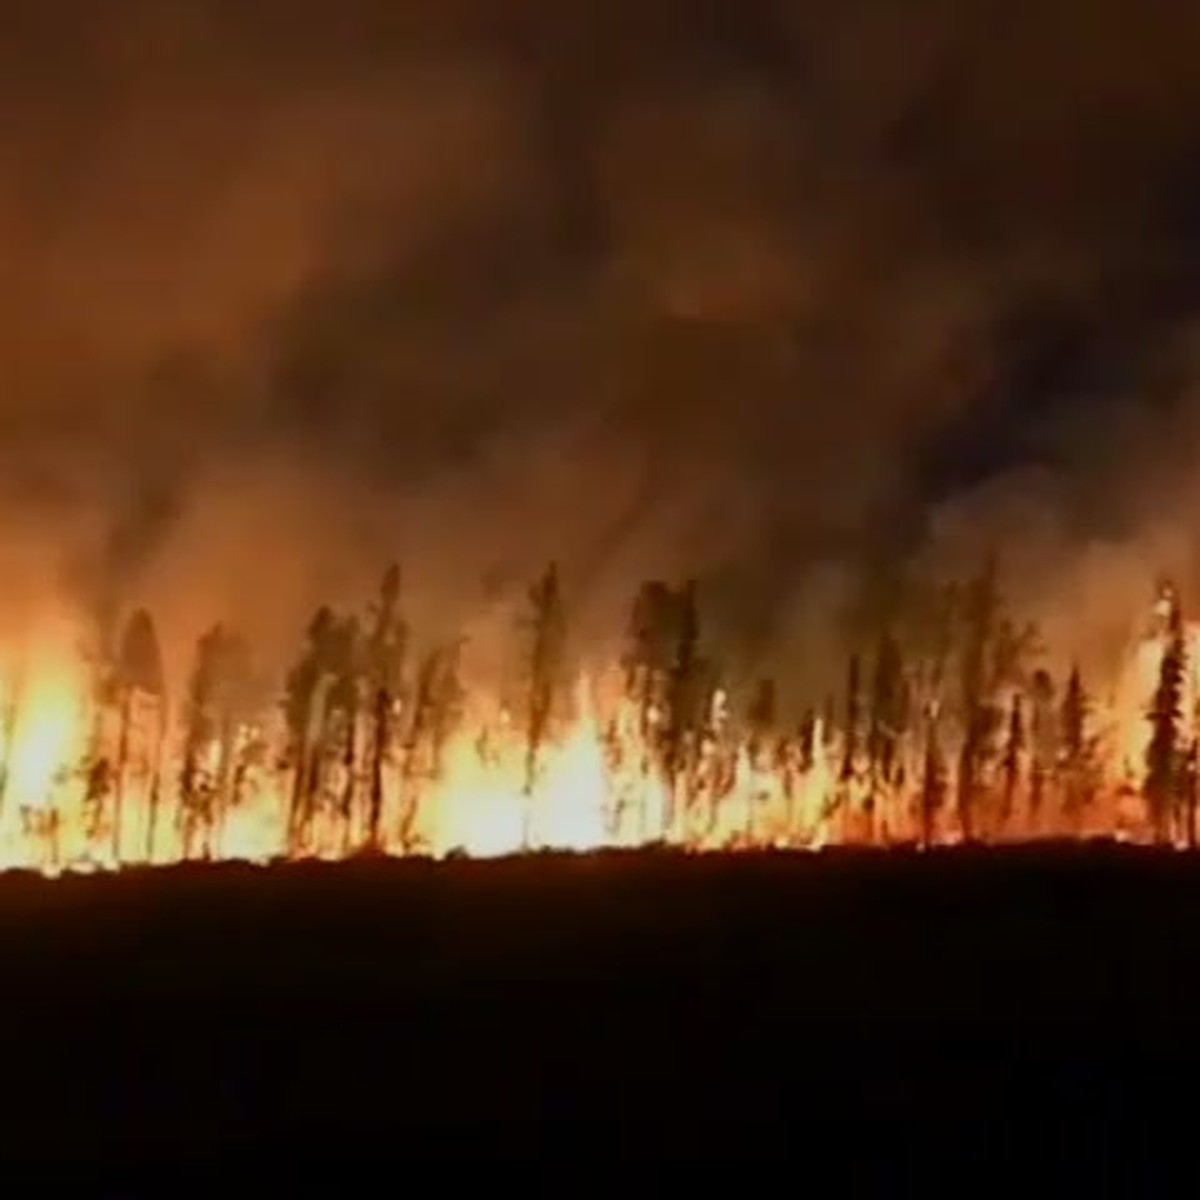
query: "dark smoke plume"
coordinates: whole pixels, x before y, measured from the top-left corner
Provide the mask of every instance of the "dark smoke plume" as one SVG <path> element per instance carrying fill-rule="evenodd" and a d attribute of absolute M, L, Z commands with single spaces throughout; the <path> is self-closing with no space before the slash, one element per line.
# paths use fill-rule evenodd
<path fill-rule="evenodd" d="M 853 623 L 878 604 L 877 588 L 909 557 L 945 569 L 990 540 L 1009 544 L 1016 592 L 1055 628 L 1103 653 L 1160 566 L 1191 571 L 1196 432 L 1191 335 L 1200 231 L 1200 15 L 1185 1 L 1062 0 L 632 2 L 305 0 L 63 0 L 15 5 L 0 51 L 0 97 L 11 120 L 0 144 L 0 440 L 5 588 L 14 613 L 51 591 L 112 592 L 159 613 L 171 663 L 205 623 L 228 615 L 280 654 L 317 600 L 359 597 L 390 558 L 405 562 L 415 618 L 486 624 L 551 556 L 587 598 L 577 613 L 587 636 L 602 639 L 643 576 L 699 574 L 728 647 L 820 686 Z"/>

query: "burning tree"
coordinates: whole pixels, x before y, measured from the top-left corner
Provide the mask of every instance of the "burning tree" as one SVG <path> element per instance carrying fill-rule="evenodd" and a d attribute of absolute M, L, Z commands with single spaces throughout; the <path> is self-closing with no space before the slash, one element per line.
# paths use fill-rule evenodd
<path fill-rule="evenodd" d="M 1072 668 L 1063 701 L 1060 722 L 1061 735 L 1060 752 L 1060 774 L 1062 781 L 1062 805 L 1069 829 L 1075 830 L 1083 813 L 1094 799 L 1097 783 L 1094 740 L 1088 736 L 1089 701 L 1083 686 L 1078 666 Z"/>
<path fill-rule="evenodd" d="M 855 786 L 858 782 L 860 769 L 862 710 L 861 677 L 861 662 L 858 654 L 851 654 L 848 661 L 847 672 L 841 761 L 838 776 L 839 783 L 836 801 L 844 828 L 851 829 L 858 814 L 854 811 Z"/>
<path fill-rule="evenodd" d="M 1197 738 L 1193 737 L 1188 744 L 1184 760 L 1183 779 L 1184 833 L 1185 843 L 1189 849 L 1195 849 L 1197 842 L 1197 808 L 1200 797 L 1200 748 L 1197 743 Z"/>
<path fill-rule="evenodd" d="M 208 630 L 197 643 L 184 712 L 185 729 L 179 795 L 179 815 L 184 856 L 189 858 L 195 851 L 207 859 L 220 850 L 224 817 L 236 799 L 236 781 L 238 777 L 238 735 L 243 722 L 249 718 L 248 694 L 251 674 L 246 642 L 219 623 Z"/>
<path fill-rule="evenodd" d="M 798 728 L 797 733 L 799 763 L 802 771 L 807 771 L 811 769 L 814 763 L 817 749 L 816 743 L 817 735 L 817 717 L 815 712 L 811 707 L 803 712 Z"/>
<path fill-rule="evenodd" d="M 964 839 L 971 840 L 975 831 L 976 809 L 985 785 L 984 777 L 991 751 L 991 741 L 997 722 L 997 713 L 990 694 L 987 666 L 993 647 L 1000 606 L 996 561 L 992 556 L 968 588 L 964 607 L 965 629 L 960 668 L 962 739 L 958 768 L 957 793 L 959 822 Z"/>
<path fill-rule="evenodd" d="M 920 844 L 927 848 L 933 845 L 935 840 L 935 825 L 945 797 L 946 789 L 945 765 L 940 736 L 940 712 L 936 702 L 932 702 L 926 710 L 923 757 L 919 804 Z"/>
<path fill-rule="evenodd" d="M 530 638 L 527 666 L 525 793 L 527 797 L 532 795 L 536 782 L 539 758 L 548 734 L 564 667 L 566 625 L 564 604 L 556 565 L 552 563 L 528 594 L 532 610 L 527 622 Z"/>
<path fill-rule="evenodd" d="M 1053 779 L 1058 754 L 1059 734 L 1059 714 L 1055 707 L 1055 691 L 1052 678 L 1046 670 L 1040 669 L 1034 672 L 1031 687 L 1031 719 L 1030 732 L 1031 770 L 1029 804 L 1029 827 L 1034 828 L 1044 809 L 1046 785 Z"/>
<path fill-rule="evenodd" d="M 1006 831 L 1012 819 L 1020 781 L 1022 760 L 1026 747 L 1026 735 L 1024 713 L 1021 693 L 1014 690 L 1011 700 L 1002 760 L 1003 789 L 1002 794 L 1001 825 Z"/>
<path fill-rule="evenodd" d="M 843 783 L 847 783 L 855 777 L 860 745 L 860 725 L 862 717 L 861 692 L 861 669 L 859 656 L 853 653 L 848 660 L 846 683 L 845 716 L 843 728 L 843 745 L 840 778 Z"/>
<path fill-rule="evenodd" d="M 912 664 L 907 703 L 918 717 L 914 724 L 916 793 L 913 798 L 919 842 L 926 846 L 932 843 L 939 814 L 945 799 L 948 781 L 945 757 L 945 714 L 948 689 L 947 684 L 961 622 L 962 590 L 956 580 L 945 582 L 920 582 L 912 588 L 907 607 L 906 629 Z"/>
<path fill-rule="evenodd" d="M 119 717 L 115 775 L 112 792 L 112 835 L 114 856 L 119 862 L 123 855 L 127 832 L 125 819 L 127 803 L 135 814 L 145 814 L 143 834 L 146 857 L 152 858 L 158 813 L 161 770 L 167 719 L 164 676 L 158 640 L 152 619 L 144 609 L 138 609 L 130 617 L 120 642 L 113 683 Z"/>
<path fill-rule="evenodd" d="M 899 643 L 890 631 L 884 631 L 876 651 L 869 701 L 867 749 L 869 780 L 869 803 L 872 811 L 878 811 L 902 780 L 899 747 L 907 725 L 908 693 Z"/>
<path fill-rule="evenodd" d="M 680 767 L 685 735 L 697 725 L 704 698 L 698 694 L 701 662 L 699 653 L 700 625 L 695 581 L 689 580 L 673 597 L 674 646 L 669 669 L 669 685 L 667 697 L 668 717 L 665 733 L 665 753 L 668 771 L 671 778 Z"/>
<path fill-rule="evenodd" d="M 368 846 L 379 849 L 384 803 L 386 766 L 395 734 L 393 717 L 400 698 L 408 639 L 408 628 L 399 615 L 400 569 L 393 563 L 383 576 L 366 649 L 366 672 L 372 700 L 370 787 L 367 826 Z"/>
<path fill-rule="evenodd" d="M 709 665 L 700 653 L 700 625 L 696 582 L 690 579 L 674 594 L 672 607 L 663 616 L 674 615 L 674 651 L 670 666 L 666 699 L 667 709 L 663 740 L 663 758 L 673 812 L 667 817 L 669 826 L 686 817 L 691 806 L 700 730 L 704 723 L 712 690 Z"/>
<path fill-rule="evenodd" d="M 673 595 L 668 585 L 660 581 L 650 581 L 642 585 L 633 605 L 629 629 L 630 648 L 625 659 L 626 693 L 637 710 L 638 736 L 643 745 L 658 749 L 668 701 L 668 686 L 677 649 Z"/>
<path fill-rule="evenodd" d="M 1146 757 L 1146 774 L 1144 793 L 1149 808 L 1155 841 L 1162 843 L 1169 840 L 1172 819 L 1182 792 L 1181 779 L 1183 762 L 1181 754 L 1183 685 L 1186 666 L 1186 648 L 1181 611 L 1177 603 L 1172 603 L 1170 608 L 1167 640 L 1162 657 L 1157 685 L 1149 714 L 1151 735 Z"/>
<path fill-rule="evenodd" d="M 444 752 L 447 740 L 461 720 L 464 692 L 459 673 L 462 644 L 460 640 L 445 646 L 437 647 L 424 658 L 418 671 L 404 753 L 404 806 L 402 844 L 410 845 L 418 798 L 424 784 L 441 776 L 444 765 Z"/>
<path fill-rule="evenodd" d="M 807 843 L 827 832 L 842 841 L 893 839 L 895 817 L 926 846 L 960 831 L 966 839 L 1076 832 L 1118 800 L 1118 819 L 1150 826 L 1158 842 L 1196 838 L 1198 772 L 1191 650 L 1200 631 L 1184 624 L 1174 592 L 1166 589 L 1130 674 L 1148 723 L 1142 815 L 1135 787 L 1122 807 L 1100 760 L 1089 697 L 1077 668 L 1060 687 L 1031 661 L 1040 649 L 1036 630 L 1005 613 L 994 559 L 965 584 L 941 584 L 912 597 L 926 604 L 890 612 L 872 647 L 850 655 L 843 685 L 789 735 L 782 731 L 776 680 L 764 677 L 732 703 L 704 650 L 696 584 L 645 583 L 632 606 L 623 696 L 609 713 L 607 742 L 597 735 L 590 711 L 570 730 L 558 705 L 566 662 L 566 618 L 560 579 L 552 564 L 531 588 L 524 631 L 522 696 L 507 703 L 500 723 L 482 722 L 487 745 L 451 776 L 444 769 L 445 747 L 464 716 L 459 641 L 451 639 L 416 658 L 400 608 L 400 573 L 390 566 L 363 621 L 322 606 L 313 617 L 283 697 L 287 756 L 259 771 L 268 744 L 245 646 L 221 624 L 198 639 L 167 770 L 161 768 L 166 707 L 158 640 L 145 611 L 80 653 L 74 625 L 46 639 L 66 651 L 18 656 L 2 693 L 4 730 L 1 846 L 21 837 L 24 857 L 61 865 L 97 851 L 118 861 L 254 852 L 343 856 L 364 845 L 383 851 L 444 851 L 456 843 L 494 854 L 535 840 L 559 844 L 551 824 L 574 846 L 668 839 L 703 848 Z M 481 840 L 459 835 L 454 823 L 476 817 L 489 825 Z M 1113 740 L 1126 750 L 1129 729 L 1116 725 Z"/>
<path fill-rule="evenodd" d="M 306 644 L 300 659 L 288 674 L 285 691 L 284 712 L 288 732 L 292 782 L 288 821 L 288 844 L 291 851 L 297 850 L 307 835 L 312 815 L 314 791 L 317 781 L 321 738 L 324 729 L 328 689 L 333 681 L 336 661 L 336 617 L 330 608 L 321 606 L 308 626 Z"/>
<path fill-rule="evenodd" d="M 343 852 L 349 851 L 355 841 L 357 818 L 356 802 L 358 798 L 364 740 L 363 722 L 366 713 L 363 701 L 366 676 L 361 629 L 358 618 L 350 615 L 334 623 L 327 644 L 329 678 L 323 724 L 318 735 L 322 763 L 319 777 L 323 807 L 334 819 L 340 831 Z"/>

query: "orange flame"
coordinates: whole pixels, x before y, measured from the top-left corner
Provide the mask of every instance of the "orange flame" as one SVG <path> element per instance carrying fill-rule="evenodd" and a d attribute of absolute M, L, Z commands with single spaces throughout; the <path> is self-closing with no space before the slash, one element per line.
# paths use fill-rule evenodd
<path fill-rule="evenodd" d="M 539 747 L 530 769 L 526 739 L 505 711 L 479 711 L 445 743 L 436 770 L 402 747 L 391 748 L 382 763 L 379 849 L 388 854 L 499 856 L 541 849 L 576 851 L 664 842 L 700 852 L 752 846 L 815 847 L 838 841 L 911 842 L 923 835 L 918 793 L 923 745 L 915 732 L 900 753 L 903 779 L 880 780 L 865 761 L 846 762 L 847 746 L 818 720 L 803 762 L 795 738 L 780 737 L 770 745 L 735 738 L 725 694 L 714 696 L 706 732 L 688 746 L 688 764 L 672 776 L 651 742 L 659 733 L 653 720 L 643 725 L 629 700 L 618 699 L 602 720 L 595 686 L 586 676 L 574 688 L 573 716 Z M 297 840 L 290 810 L 296 767 L 280 768 L 270 732 L 245 724 L 236 731 L 225 798 L 197 824 L 183 801 L 178 731 L 162 731 L 160 710 L 153 698 L 128 696 L 118 710 L 96 704 L 70 622 L 49 623 L 31 640 L 29 652 L 0 669 L 0 711 L 6 714 L 0 745 L 0 866 L 60 871 L 200 857 L 260 861 L 302 856 L 343 857 L 368 843 L 367 796 L 372 786 L 365 761 L 334 763 L 316 789 L 304 839 Z M 1113 704 L 1093 717 L 1106 749 L 1104 777 L 1091 812 L 1069 831 L 1147 838 L 1146 814 L 1130 782 L 1139 774 L 1148 734 L 1146 709 L 1162 658 L 1162 637 L 1150 636 L 1135 647 Z M 1026 800 L 976 835 L 1008 840 L 1063 833 L 1065 827 Z M 120 757 L 100 804 L 95 795 L 93 740 L 121 743 Z M 1200 624 L 1186 627 L 1190 661 L 1198 667 L 1186 682 L 1188 713 L 1200 703 Z M 952 842 L 961 835 L 950 800 L 936 815 L 935 837 Z M 205 746 L 197 764 L 210 780 L 223 775 L 220 746 Z M 953 755 L 945 755 L 943 796 L 954 796 Z M 1001 786 L 994 777 L 984 785 L 994 805 Z"/>

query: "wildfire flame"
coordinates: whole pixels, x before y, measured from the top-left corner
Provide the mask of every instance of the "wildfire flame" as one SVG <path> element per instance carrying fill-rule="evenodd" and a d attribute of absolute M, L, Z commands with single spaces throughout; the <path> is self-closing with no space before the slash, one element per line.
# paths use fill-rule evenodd
<path fill-rule="evenodd" d="M 300 832 L 294 819 L 299 765 L 286 762 L 264 726 L 241 721 L 223 743 L 215 733 L 197 751 L 194 767 L 207 782 L 207 808 L 185 797 L 179 730 L 164 728 L 161 700 L 132 690 L 99 701 L 70 623 L 46 625 L 0 673 L 0 867 L 61 871 L 200 858 L 266 861 L 299 857 L 341 858 L 367 847 L 388 854 L 499 856 L 541 849 L 583 852 L 602 847 L 665 843 L 700 852 L 758 846 L 813 848 L 838 841 L 874 844 L 957 840 L 965 834 L 951 798 L 956 786 L 954 755 L 943 753 L 937 811 L 929 811 L 921 759 L 930 752 L 924 731 L 939 720 L 936 698 L 925 705 L 885 779 L 861 745 L 817 718 L 806 735 L 736 736 L 728 695 L 715 692 L 704 728 L 689 735 L 684 762 L 670 763 L 657 747 L 664 715 L 652 705 L 640 714 L 625 696 L 604 707 L 590 677 L 578 679 L 568 713 L 534 749 L 524 728 L 502 707 L 476 712 L 447 735 L 436 763 L 423 761 L 418 746 L 389 745 L 372 779 L 364 737 L 357 752 L 324 765 Z M 973 835 L 993 840 L 1087 834 L 1148 838 L 1150 826 L 1136 787 L 1149 736 L 1147 709 L 1166 649 L 1161 629 L 1136 645 L 1112 705 L 1091 715 L 1105 748 L 1104 769 L 1086 813 L 1066 819 L 1045 797 L 998 801 L 1004 789 L 995 770 L 981 785 L 995 819 L 981 819 Z M 1191 669 L 1184 681 L 1183 707 L 1192 712 L 1200 700 L 1200 625 L 1189 623 L 1182 630 Z"/>

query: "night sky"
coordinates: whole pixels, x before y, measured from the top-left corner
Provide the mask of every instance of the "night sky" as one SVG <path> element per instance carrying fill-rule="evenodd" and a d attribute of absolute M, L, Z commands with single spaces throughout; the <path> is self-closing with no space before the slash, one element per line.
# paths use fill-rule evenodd
<path fill-rule="evenodd" d="M 317 599 L 357 596 L 390 557 L 404 561 L 415 620 L 478 625 L 548 557 L 559 558 L 576 589 L 578 625 L 597 640 L 643 576 L 697 573 L 707 584 L 717 626 L 747 654 L 816 673 L 875 580 L 901 560 L 947 563 L 997 541 L 1013 563 L 1012 591 L 1054 629 L 1100 645 L 1144 598 L 1160 565 L 1191 578 L 1198 474 L 1194 318 L 1200 290 L 1200 10 L 1186 0 L 877 1 L 648 1 L 374 0 L 10 4 L 0 51 L 0 445 L 7 608 L 25 614 L 53 594 L 89 595 L 102 581 L 154 606 L 170 644 L 229 614 L 270 647 L 290 640 Z"/>

